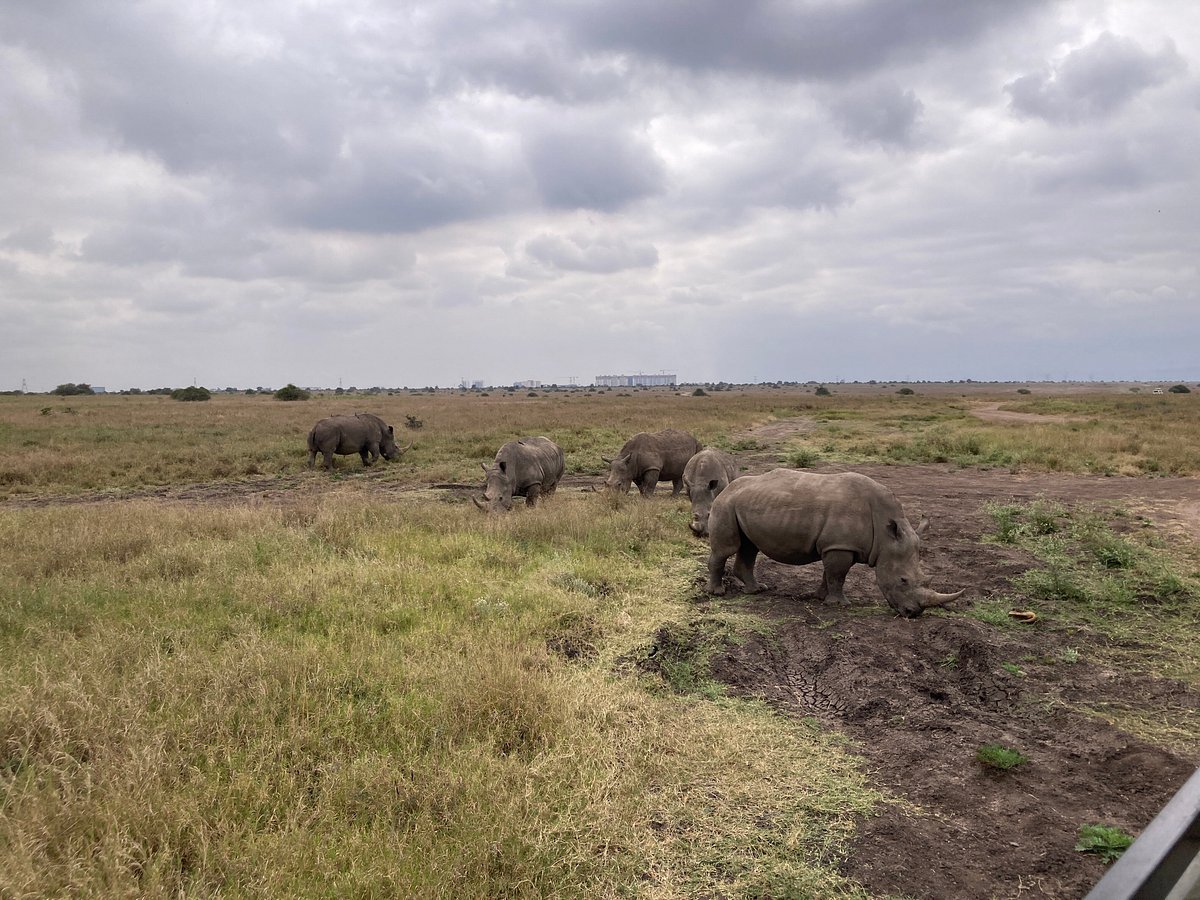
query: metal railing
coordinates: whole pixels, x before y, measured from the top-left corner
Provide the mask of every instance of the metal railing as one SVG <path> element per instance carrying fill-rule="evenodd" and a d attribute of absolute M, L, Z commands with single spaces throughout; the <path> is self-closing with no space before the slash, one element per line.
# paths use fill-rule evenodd
<path fill-rule="evenodd" d="M 1198 900 L 1200 896 L 1200 769 L 1198 769 L 1151 822 L 1137 839 L 1113 865 L 1087 896 L 1085 900 Z"/>

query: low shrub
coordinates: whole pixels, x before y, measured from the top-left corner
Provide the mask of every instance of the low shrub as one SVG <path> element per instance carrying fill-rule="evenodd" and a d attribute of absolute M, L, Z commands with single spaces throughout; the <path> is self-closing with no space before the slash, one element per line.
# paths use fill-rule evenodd
<path fill-rule="evenodd" d="M 283 401 L 302 401 L 310 399 L 311 395 L 308 391 L 302 389 L 289 382 L 285 387 L 281 388 L 274 393 L 274 398 Z"/>

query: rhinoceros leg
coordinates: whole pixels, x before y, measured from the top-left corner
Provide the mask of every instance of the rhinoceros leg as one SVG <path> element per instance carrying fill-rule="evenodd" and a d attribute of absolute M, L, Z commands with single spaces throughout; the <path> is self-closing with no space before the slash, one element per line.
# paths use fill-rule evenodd
<path fill-rule="evenodd" d="M 825 600 L 842 605 L 849 605 L 844 593 L 844 581 L 850 569 L 854 564 L 854 554 L 848 551 L 829 551 L 822 555 L 824 570 L 823 582 L 818 590 L 818 599 Z"/>
<path fill-rule="evenodd" d="M 541 493 L 541 484 L 532 484 L 526 490 L 526 506 L 529 508 L 535 507 Z"/>
<path fill-rule="evenodd" d="M 646 498 L 652 497 L 655 492 L 660 472 L 660 469 L 648 469 L 643 474 L 638 486 L 642 496 Z"/>
<path fill-rule="evenodd" d="M 682 475 L 680 477 L 673 480 L 672 483 L 673 489 L 672 496 L 678 496 L 681 492 L 683 488 L 683 480 Z"/>
<path fill-rule="evenodd" d="M 733 575 L 743 582 L 743 592 L 749 594 L 758 593 L 761 589 L 755 578 L 754 571 L 755 560 L 758 554 L 758 547 L 743 536 L 741 544 L 737 552 L 733 568 Z"/>
<path fill-rule="evenodd" d="M 332 449 L 322 451 L 324 459 L 323 468 L 329 471 L 333 471 L 333 464 L 334 454 Z"/>

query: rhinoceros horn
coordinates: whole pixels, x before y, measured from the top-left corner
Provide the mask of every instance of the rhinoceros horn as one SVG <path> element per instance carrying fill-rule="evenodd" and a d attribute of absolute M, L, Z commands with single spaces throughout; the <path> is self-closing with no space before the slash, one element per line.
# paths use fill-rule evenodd
<path fill-rule="evenodd" d="M 403 453 L 407 451 L 413 447 L 415 441 L 411 441 L 406 447 L 399 448 L 398 452 Z"/>
<path fill-rule="evenodd" d="M 489 472 L 489 469 L 486 463 L 481 462 L 480 465 L 484 472 L 487 473 Z"/>
<path fill-rule="evenodd" d="M 473 503 L 482 511 L 487 511 L 487 506 L 476 497 L 472 496 L 471 498 Z"/>
<path fill-rule="evenodd" d="M 953 593 L 941 593 L 927 588 L 921 590 L 920 605 L 924 609 L 943 606 L 958 599 L 965 593 L 965 588 Z"/>
<path fill-rule="evenodd" d="M 612 458 L 604 457 L 606 456 L 601 456 L 602 462 L 603 462 L 607 465 L 611 465 L 612 461 L 613 461 Z"/>

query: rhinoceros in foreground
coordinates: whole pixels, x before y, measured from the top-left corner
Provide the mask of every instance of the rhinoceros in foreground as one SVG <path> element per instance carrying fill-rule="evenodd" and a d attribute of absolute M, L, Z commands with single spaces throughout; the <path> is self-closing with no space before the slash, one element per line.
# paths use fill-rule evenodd
<path fill-rule="evenodd" d="M 312 467 L 319 452 L 324 456 L 323 467 L 332 471 L 334 454 L 342 455 L 359 454 L 365 466 L 369 466 L 382 455 L 385 459 L 392 460 L 399 458 L 413 443 L 401 448 L 395 443 L 393 428 L 377 416 L 365 413 L 327 417 L 317 422 L 308 435 L 307 444 L 309 453 L 308 466 Z"/>
<path fill-rule="evenodd" d="M 611 467 L 605 483 L 605 488 L 621 493 L 627 492 L 632 484 L 636 484 L 643 498 L 652 496 L 659 481 L 672 481 L 674 496 L 682 490 L 684 470 L 689 459 L 701 449 L 699 442 L 689 433 L 675 429 L 667 429 L 653 433 L 641 432 L 629 439 L 615 459 L 601 458 Z"/>
<path fill-rule="evenodd" d="M 493 466 L 483 465 L 486 477 L 484 498 L 472 498 L 477 507 L 488 512 L 511 509 L 513 496 L 525 496 L 527 507 L 534 507 L 539 497 L 553 495 L 564 471 L 564 455 L 560 446 L 545 437 L 537 436 L 511 441 L 503 445 L 497 453 Z"/>
<path fill-rule="evenodd" d="M 926 609 L 956 600 L 964 591 L 944 595 L 926 587 L 919 560 L 919 537 L 929 523 L 926 519 L 914 530 L 892 492 L 863 474 L 818 474 L 778 468 L 760 476 L 744 476 L 725 489 L 712 505 L 710 520 L 709 593 L 724 594 L 723 575 L 727 558 L 736 553 L 733 574 L 742 581 L 748 594 L 759 590 L 754 575 L 754 562 L 759 551 L 781 563 L 800 565 L 822 560 L 825 575 L 817 597 L 844 604 L 843 580 L 855 562 L 875 567 L 877 584 L 891 608 L 912 619 Z"/>
<path fill-rule="evenodd" d="M 713 448 L 698 451 L 687 463 L 683 475 L 684 487 L 691 502 L 692 511 L 691 530 L 699 537 L 707 536 L 711 506 L 716 497 L 738 476 L 737 463 L 729 453 Z"/>

